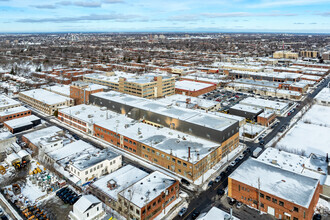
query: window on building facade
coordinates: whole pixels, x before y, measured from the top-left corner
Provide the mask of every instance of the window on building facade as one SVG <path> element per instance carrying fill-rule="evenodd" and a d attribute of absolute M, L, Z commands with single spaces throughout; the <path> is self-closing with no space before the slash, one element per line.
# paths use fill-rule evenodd
<path fill-rule="evenodd" d="M 295 207 L 294 206 L 293 211 L 298 212 L 299 212 L 299 208 L 297 207 Z"/>
<path fill-rule="evenodd" d="M 282 206 L 284 206 L 284 202 L 283 201 L 279 201 L 279 205 Z"/>
<path fill-rule="evenodd" d="M 266 199 L 270 201 L 271 201 L 271 197 L 270 196 L 266 196 Z"/>

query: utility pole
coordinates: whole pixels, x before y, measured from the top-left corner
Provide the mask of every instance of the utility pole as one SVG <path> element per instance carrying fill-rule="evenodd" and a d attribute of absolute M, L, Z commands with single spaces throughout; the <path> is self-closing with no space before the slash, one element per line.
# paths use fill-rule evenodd
<path fill-rule="evenodd" d="M 260 177 L 258 177 L 258 209 L 260 212 Z"/>

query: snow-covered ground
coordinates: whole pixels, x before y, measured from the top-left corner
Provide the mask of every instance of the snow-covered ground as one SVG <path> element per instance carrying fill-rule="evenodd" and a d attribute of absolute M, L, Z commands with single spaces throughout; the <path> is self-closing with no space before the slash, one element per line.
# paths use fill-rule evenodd
<path fill-rule="evenodd" d="M 291 152 L 308 156 L 313 153 L 323 156 L 330 152 L 330 107 L 322 106 L 318 105 L 314 105 L 302 118 L 302 120 L 298 121 L 286 135 L 279 142 L 276 146 L 278 149 L 282 149 Z"/>
<path fill-rule="evenodd" d="M 316 207 L 315 212 L 318 213 L 322 214 L 328 217 L 330 216 L 330 202 L 325 200 L 321 198 L 320 197 Z M 327 217 L 326 219 L 328 219 Z"/>

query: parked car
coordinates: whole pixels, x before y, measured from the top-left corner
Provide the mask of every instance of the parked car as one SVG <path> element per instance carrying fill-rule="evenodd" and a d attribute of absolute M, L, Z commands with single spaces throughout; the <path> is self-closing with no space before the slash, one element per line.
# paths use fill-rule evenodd
<path fill-rule="evenodd" d="M 236 206 L 239 210 L 241 208 L 243 204 L 241 202 L 237 202 Z"/>
<path fill-rule="evenodd" d="M 240 160 L 239 158 L 236 158 L 235 161 L 236 165 Z"/>
<path fill-rule="evenodd" d="M 316 214 L 313 216 L 313 220 L 321 220 L 322 218 L 321 214 Z"/>
<path fill-rule="evenodd" d="M 260 145 L 264 145 L 265 143 L 265 141 L 263 139 L 259 141 L 259 143 Z"/>
<path fill-rule="evenodd" d="M 182 178 L 181 181 L 181 183 L 186 185 L 189 186 L 190 184 L 190 182 L 185 179 Z"/>
<path fill-rule="evenodd" d="M 229 198 L 229 202 L 228 200 L 229 205 L 234 205 L 236 202 L 237 201 L 233 198 Z"/>
<path fill-rule="evenodd" d="M 234 162 L 233 160 L 230 164 L 230 166 L 234 167 L 236 164 L 235 160 Z"/>
<path fill-rule="evenodd" d="M 209 187 L 213 186 L 214 182 L 212 180 L 208 183 L 208 187 Z"/>
<path fill-rule="evenodd" d="M 231 166 L 228 166 L 225 171 L 227 173 L 231 171 Z"/>
<path fill-rule="evenodd" d="M 227 174 L 223 171 L 223 172 L 220 173 L 220 176 L 223 177 Z"/>
<path fill-rule="evenodd" d="M 9 219 L 6 215 L 2 215 L 4 216 L 1 216 L 1 220 L 8 220 Z"/>
<path fill-rule="evenodd" d="M 181 217 L 187 212 L 187 208 L 184 207 L 179 211 L 178 215 Z"/>
<path fill-rule="evenodd" d="M 285 126 L 282 126 L 279 130 L 279 132 L 284 132 L 285 130 Z"/>
<path fill-rule="evenodd" d="M 221 196 L 225 194 L 225 191 L 222 189 L 218 189 L 217 192 L 217 194 Z"/>
<path fill-rule="evenodd" d="M 194 210 L 196 211 L 193 211 L 192 215 L 192 219 L 196 219 L 200 214 L 200 211 Z"/>
<path fill-rule="evenodd" d="M 242 156 L 241 154 L 238 158 L 241 160 L 244 158 L 243 154 Z"/>
<path fill-rule="evenodd" d="M 220 182 L 221 178 L 221 176 L 217 176 L 215 180 L 215 182 L 218 182 L 216 183 Z"/>
<path fill-rule="evenodd" d="M 291 112 L 287 112 L 289 113 L 286 115 L 290 116 L 291 114 Z"/>

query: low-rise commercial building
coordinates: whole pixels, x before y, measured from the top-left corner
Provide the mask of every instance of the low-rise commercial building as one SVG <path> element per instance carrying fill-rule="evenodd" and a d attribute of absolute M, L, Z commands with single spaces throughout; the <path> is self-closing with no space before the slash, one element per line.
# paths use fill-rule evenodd
<path fill-rule="evenodd" d="M 5 110 L 21 106 L 21 103 L 4 95 L 0 95 L 0 112 L 5 111 Z"/>
<path fill-rule="evenodd" d="M 277 51 L 273 53 L 273 58 L 278 59 L 284 58 L 287 59 L 298 59 L 298 53 L 293 52 L 289 51 Z"/>
<path fill-rule="evenodd" d="M 14 119 L 6 121 L 4 124 L 4 125 L 10 132 L 14 134 L 17 133 L 30 129 L 40 124 L 41 124 L 41 119 L 38 117 L 34 115 L 30 115 L 28 116 Z"/>
<path fill-rule="evenodd" d="M 254 208 L 271 215 L 278 219 L 290 219 L 294 220 L 305 219 L 312 219 L 316 205 L 318 201 L 321 188 L 318 180 L 270 165 L 251 158 L 250 158 L 238 167 L 228 178 L 228 196 Z"/>
<path fill-rule="evenodd" d="M 321 105 L 330 106 L 330 88 L 323 88 L 316 96 L 314 100 L 315 100 L 316 103 Z"/>
<path fill-rule="evenodd" d="M 182 81 L 177 81 L 175 84 L 175 93 L 184 95 L 196 97 L 203 94 L 210 92 L 216 89 L 216 84 L 212 83 L 196 82 L 197 81 L 185 80 L 180 80 Z"/>
<path fill-rule="evenodd" d="M 241 104 L 237 104 L 229 108 L 229 112 L 230 114 L 239 116 L 244 117 L 250 121 L 257 121 L 257 119 L 258 115 L 264 111 L 263 109 L 258 107 L 246 105 Z"/>
<path fill-rule="evenodd" d="M 276 114 L 272 111 L 268 110 L 263 112 L 257 116 L 257 123 L 267 127 L 274 122 L 276 118 Z"/>
<path fill-rule="evenodd" d="M 52 115 L 59 109 L 62 108 L 72 106 L 74 105 L 74 100 L 70 98 L 42 89 L 34 89 L 36 90 L 31 90 L 19 93 L 19 98 L 21 101 L 26 103 L 34 108 L 35 108 L 47 114 Z"/>
<path fill-rule="evenodd" d="M 269 100 L 256 98 L 252 97 L 248 97 L 241 101 L 240 100 L 240 104 L 242 104 L 257 107 L 274 111 L 276 114 L 277 115 L 281 115 L 285 113 L 289 108 L 290 107 L 289 103 L 282 102 Z"/>
<path fill-rule="evenodd" d="M 25 117 L 31 115 L 31 110 L 26 108 L 27 107 L 20 106 L 18 107 L 16 107 L 4 110 L 5 111 L 0 112 L 0 123 L 2 123 L 6 121 L 14 119 L 19 118 Z"/>

